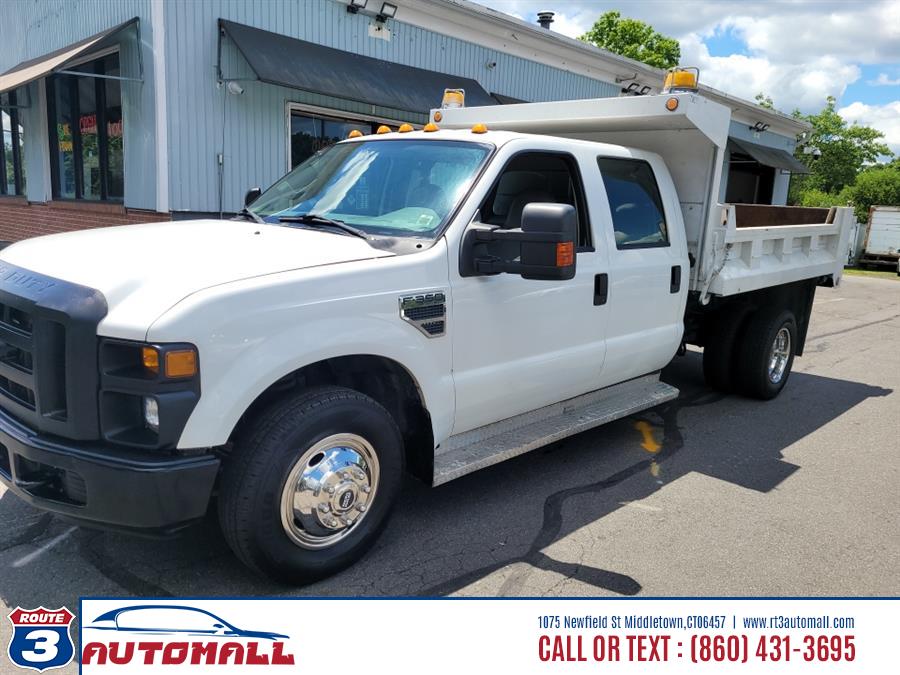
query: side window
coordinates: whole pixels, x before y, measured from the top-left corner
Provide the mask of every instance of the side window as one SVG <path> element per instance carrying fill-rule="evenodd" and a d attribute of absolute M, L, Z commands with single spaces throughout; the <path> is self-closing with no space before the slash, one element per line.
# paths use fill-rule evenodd
<path fill-rule="evenodd" d="M 572 156 L 559 153 L 527 152 L 516 155 L 508 162 L 496 183 L 481 207 L 481 219 L 483 223 L 497 225 L 508 230 L 520 227 L 522 212 L 527 204 L 537 202 L 570 204 L 575 208 L 579 230 L 578 249 L 590 248 L 591 244 L 590 230 L 585 203 L 582 183 L 576 161 Z"/>
<path fill-rule="evenodd" d="M 616 245 L 619 250 L 637 248 L 668 246 L 669 242 L 665 215 L 659 190 L 651 166 L 646 161 L 640 160 L 599 157 L 598 163 L 608 198 L 612 217 Z"/>

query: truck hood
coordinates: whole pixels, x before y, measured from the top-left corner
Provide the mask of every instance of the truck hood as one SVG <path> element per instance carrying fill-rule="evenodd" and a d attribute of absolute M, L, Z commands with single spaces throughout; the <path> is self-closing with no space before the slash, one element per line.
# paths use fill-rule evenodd
<path fill-rule="evenodd" d="M 39 273 L 99 290 L 107 300 L 109 312 L 101 327 L 101 333 L 140 340 L 156 318 L 188 295 L 212 286 L 259 276 L 312 267 L 393 256 L 391 252 L 374 248 L 361 239 L 329 232 L 239 221 L 197 220 L 103 228 L 41 237 L 16 243 L 1 252 L 0 259 Z"/>

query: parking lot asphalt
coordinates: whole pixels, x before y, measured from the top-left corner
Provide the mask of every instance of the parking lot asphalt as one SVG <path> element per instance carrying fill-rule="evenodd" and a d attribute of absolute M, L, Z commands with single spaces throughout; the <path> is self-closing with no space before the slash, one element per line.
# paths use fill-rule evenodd
<path fill-rule="evenodd" d="M 229 552 L 212 517 L 180 538 L 158 542 L 80 528 L 34 510 L 0 487 L 0 608 L 76 606 L 78 596 L 278 595 L 282 596 L 479 595 L 484 596 L 735 595 L 900 595 L 900 282 L 851 277 L 838 289 L 818 289 L 805 355 L 796 361 L 787 387 L 776 401 L 762 402 L 714 393 L 704 388 L 698 352 L 679 357 L 664 371 L 664 379 L 682 390 L 679 399 L 642 414 L 607 425 L 434 489 L 409 479 L 389 526 L 371 553 L 346 572 L 305 588 L 285 588 L 260 579 L 245 570 Z M 10 625 L 1 621 L 0 644 L 8 642 Z"/>

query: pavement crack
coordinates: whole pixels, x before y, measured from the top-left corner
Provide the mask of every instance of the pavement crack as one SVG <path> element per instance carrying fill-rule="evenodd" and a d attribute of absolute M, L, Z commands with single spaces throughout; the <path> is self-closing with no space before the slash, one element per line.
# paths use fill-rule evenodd
<path fill-rule="evenodd" d="M 144 579 L 132 573 L 120 565 L 108 560 L 106 548 L 107 536 L 106 532 L 82 532 L 82 536 L 78 540 L 78 546 L 81 557 L 94 567 L 100 574 L 122 588 L 131 595 L 147 597 L 173 597 L 174 594 L 162 587 Z"/>
<path fill-rule="evenodd" d="M 0 547 L 1 552 L 34 542 L 38 538 L 46 533 L 53 519 L 52 515 L 48 513 L 43 513 L 35 522 L 30 525 L 18 535 L 11 538 Z"/>

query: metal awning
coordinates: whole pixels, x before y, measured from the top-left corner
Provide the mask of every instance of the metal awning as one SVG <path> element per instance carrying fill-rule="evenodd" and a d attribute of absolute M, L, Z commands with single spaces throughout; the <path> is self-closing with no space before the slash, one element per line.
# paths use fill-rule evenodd
<path fill-rule="evenodd" d="M 505 95 L 494 92 L 491 92 L 491 96 L 500 104 L 505 105 L 512 105 L 517 104 L 528 103 L 528 101 Z"/>
<path fill-rule="evenodd" d="M 805 165 L 786 151 L 757 144 L 744 140 L 739 140 L 732 137 L 729 141 L 729 150 L 748 155 L 760 164 L 771 167 L 788 170 L 796 174 L 808 174 L 809 170 Z"/>
<path fill-rule="evenodd" d="M 64 70 L 70 63 L 92 50 L 100 50 L 119 42 L 121 32 L 139 23 L 139 19 L 135 17 L 123 23 L 68 46 L 42 56 L 22 62 L 0 75 L 0 93 L 12 90 L 52 73 Z"/>
<path fill-rule="evenodd" d="M 388 108 L 424 114 L 439 106 L 445 88 L 463 88 L 466 93 L 466 106 L 496 105 L 496 101 L 476 80 L 399 64 L 320 45 L 225 20 L 219 19 L 220 29 L 233 41 L 260 81 L 268 83 Z"/>

